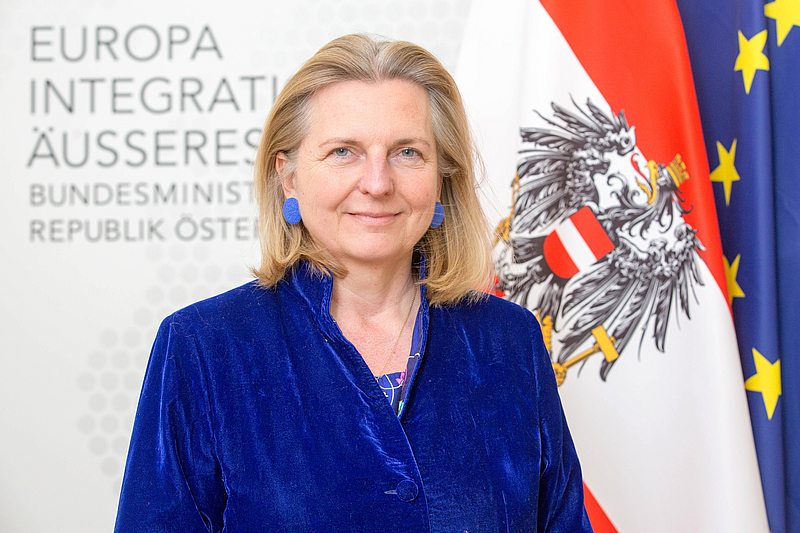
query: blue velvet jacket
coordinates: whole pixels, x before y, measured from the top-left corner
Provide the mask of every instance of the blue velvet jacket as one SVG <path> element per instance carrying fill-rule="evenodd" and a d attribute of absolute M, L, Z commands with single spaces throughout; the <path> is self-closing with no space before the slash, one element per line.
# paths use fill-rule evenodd
<path fill-rule="evenodd" d="M 312 275 L 302 266 L 270 291 L 252 283 L 181 310 L 163 321 L 151 354 L 133 430 L 116 522 L 116 532 L 389 532 L 591 532 L 584 508 L 580 468 L 561 408 L 554 377 L 537 321 L 527 310 L 491 296 L 477 303 L 428 308 L 424 297 L 421 311 L 422 359 L 411 377 L 408 401 L 399 415 L 395 414 L 362 358 L 344 337 L 329 313 L 332 279 Z"/>

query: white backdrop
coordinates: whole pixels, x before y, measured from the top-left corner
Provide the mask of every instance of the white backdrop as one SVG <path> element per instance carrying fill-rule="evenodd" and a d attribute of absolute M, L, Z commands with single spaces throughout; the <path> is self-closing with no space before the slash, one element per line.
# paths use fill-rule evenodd
<path fill-rule="evenodd" d="M 410 40 L 431 49 L 451 71 L 457 63 L 471 1 L 467 0 L 344 1 L 328 0 L 190 2 L 137 1 L 3 0 L 0 4 L 0 229 L 2 296 L 0 323 L 3 341 L 0 382 L 0 530 L 4 533 L 108 532 L 112 529 L 128 440 L 144 368 L 157 325 L 165 315 L 189 303 L 246 282 L 258 256 L 250 185 L 254 147 L 274 95 L 298 66 L 324 43 L 341 34 L 364 31 Z"/>

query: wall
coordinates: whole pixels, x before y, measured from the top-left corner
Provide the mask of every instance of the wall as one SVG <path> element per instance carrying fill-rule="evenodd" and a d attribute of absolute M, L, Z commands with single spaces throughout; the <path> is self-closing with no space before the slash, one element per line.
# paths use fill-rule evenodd
<path fill-rule="evenodd" d="M 4 532 L 106 532 L 112 529 L 132 419 L 151 342 L 160 320 L 173 310 L 250 280 L 248 268 L 258 260 L 250 185 L 254 147 L 274 96 L 301 62 L 329 40 L 344 33 L 366 31 L 417 42 L 435 52 L 449 69 L 455 68 L 470 6 L 470 1 L 363 1 L 157 2 L 5 0 L 0 4 L 0 205 L 2 369 L 0 373 L 0 528 Z"/>

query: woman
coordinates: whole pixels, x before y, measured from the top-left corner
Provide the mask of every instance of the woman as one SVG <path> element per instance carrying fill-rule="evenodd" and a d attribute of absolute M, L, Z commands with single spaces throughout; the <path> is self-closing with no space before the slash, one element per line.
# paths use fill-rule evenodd
<path fill-rule="evenodd" d="M 489 270 L 487 227 L 475 192 L 474 153 L 460 96 L 451 77 L 430 53 L 410 43 L 378 41 L 364 35 L 349 35 L 327 44 L 289 81 L 273 107 L 263 133 L 255 172 L 263 258 L 256 281 L 176 313 L 163 322 L 151 355 L 133 433 L 117 519 L 117 531 L 321 531 L 470 531 L 591 531 L 583 506 L 580 469 L 561 409 L 548 356 L 535 318 L 519 306 L 473 291 L 484 284 Z"/>

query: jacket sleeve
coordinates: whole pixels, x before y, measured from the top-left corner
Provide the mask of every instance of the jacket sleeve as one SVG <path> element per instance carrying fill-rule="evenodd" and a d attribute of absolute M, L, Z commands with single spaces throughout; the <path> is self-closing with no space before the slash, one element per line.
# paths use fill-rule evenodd
<path fill-rule="evenodd" d="M 194 335 L 181 316 L 176 314 L 162 322 L 152 349 L 137 410 L 121 491 L 116 522 L 115 533 L 151 532 L 174 532 L 187 533 L 220 531 L 226 499 L 219 464 L 216 459 L 212 426 L 213 420 L 204 368 Z"/>
<path fill-rule="evenodd" d="M 537 528 L 539 532 L 564 533 L 593 532 L 584 505 L 582 474 L 576 452 L 561 405 L 551 361 L 543 340 L 540 327 L 535 317 L 530 313 L 526 313 L 531 324 L 532 338 L 540 421 L 539 427 L 542 449 Z"/>

